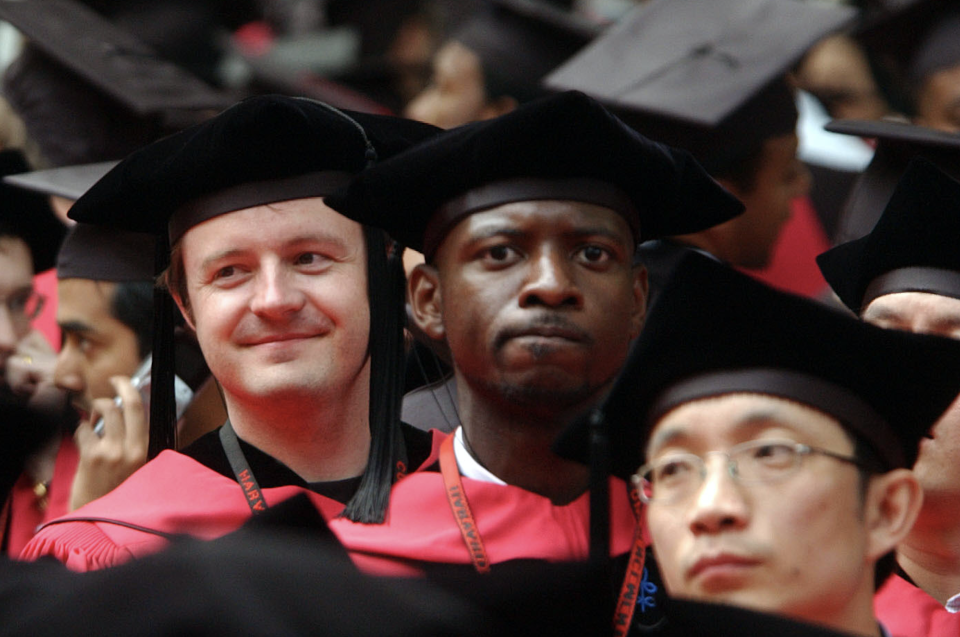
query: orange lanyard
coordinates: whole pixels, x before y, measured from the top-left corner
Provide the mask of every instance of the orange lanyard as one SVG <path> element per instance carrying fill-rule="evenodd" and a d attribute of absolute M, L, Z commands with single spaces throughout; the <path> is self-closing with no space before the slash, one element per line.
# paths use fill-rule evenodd
<path fill-rule="evenodd" d="M 482 574 L 490 571 L 490 565 L 481 536 L 464 491 L 460 474 L 456 460 L 454 448 L 454 434 L 450 434 L 441 444 L 439 462 L 448 501 L 465 543 L 469 551 L 475 569 Z"/>
<path fill-rule="evenodd" d="M 636 489 L 630 489 L 630 497 L 636 520 L 634 539 L 624 579 L 614 612 L 613 625 L 615 637 L 624 637 L 629 632 L 641 587 L 645 560 L 646 547 L 643 538 L 643 512 Z"/>
<path fill-rule="evenodd" d="M 490 563 L 479 530 L 463 489 L 461 477 L 456 461 L 454 446 L 454 434 L 450 434 L 441 444 L 439 456 L 440 467 L 448 501 L 476 570 L 482 574 L 490 571 Z M 613 617 L 614 635 L 622 637 L 628 633 L 634 613 L 643 575 L 646 545 L 643 541 L 643 525 L 641 504 L 635 490 L 631 489 L 630 494 L 631 501 L 637 520 L 633 543 L 625 576 Z"/>

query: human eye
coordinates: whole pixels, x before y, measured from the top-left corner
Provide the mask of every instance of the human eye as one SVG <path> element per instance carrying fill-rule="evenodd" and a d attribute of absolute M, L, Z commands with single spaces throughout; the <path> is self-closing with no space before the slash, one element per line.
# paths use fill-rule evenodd
<path fill-rule="evenodd" d="M 796 446 L 792 443 L 784 441 L 771 441 L 769 442 L 759 442 L 744 449 L 737 455 L 738 466 L 743 470 L 744 464 L 748 467 L 747 471 L 753 470 L 766 472 L 787 470 L 794 466 L 797 453 Z"/>
<path fill-rule="evenodd" d="M 578 261 L 590 267 L 605 267 L 611 264 L 616 256 L 615 252 L 608 247 L 597 244 L 585 244 L 576 249 L 574 256 Z"/>
<path fill-rule="evenodd" d="M 676 456 L 662 459 L 656 464 L 651 472 L 650 477 L 651 481 L 655 484 L 666 485 L 679 483 L 689 479 L 696 471 L 695 463 L 690 456 Z"/>
<path fill-rule="evenodd" d="M 521 257 L 520 252 L 515 248 L 506 244 L 497 244 L 483 249 L 479 255 L 481 261 L 488 266 L 497 267 L 503 267 L 517 262 Z"/>
<path fill-rule="evenodd" d="M 12 313 L 18 314 L 26 312 L 26 309 L 33 292 L 32 290 L 23 290 L 10 297 L 7 303 L 8 307 Z"/>

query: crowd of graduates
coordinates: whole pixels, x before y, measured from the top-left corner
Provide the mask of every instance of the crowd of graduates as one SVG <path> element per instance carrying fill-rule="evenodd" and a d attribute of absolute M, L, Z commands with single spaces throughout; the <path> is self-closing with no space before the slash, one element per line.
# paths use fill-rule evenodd
<path fill-rule="evenodd" d="M 0 0 L 1 37 L 15 37 L 0 96 L 0 634 L 728 635 L 950 636 L 960 634 L 960 4 L 947 0 L 271 0 L 219 1 Z"/>

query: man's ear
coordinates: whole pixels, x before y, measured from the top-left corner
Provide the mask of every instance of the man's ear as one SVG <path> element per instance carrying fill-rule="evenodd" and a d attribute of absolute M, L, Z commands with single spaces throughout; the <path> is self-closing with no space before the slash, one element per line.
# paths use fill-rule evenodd
<path fill-rule="evenodd" d="M 182 315 L 187 326 L 195 333 L 196 331 L 191 311 L 190 310 L 189 305 L 185 304 L 178 293 L 171 289 L 169 292 Z"/>
<path fill-rule="evenodd" d="M 922 489 L 914 473 L 907 469 L 897 469 L 871 478 L 867 491 L 864 504 L 864 515 L 868 536 L 868 557 L 875 561 L 896 547 L 909 533 L 919 513 L 923 498 Z"/>
<path fill-rule="evenodd" d="M 632 288 L 634 305 L 631 318 L 631 323 L 630 336 L 631 340 L 639 336 L 641 330 L 645 322 L 649 290 L 648 272 L 645 265 L 639 264 L 633 267 L 633 284 Z"/>
<path fill-rule="evenodd" d="M 408 297 L 413 320 L 418 329 L 432 339 L 437 340 L 444 340 L 445 334 L 442 312 L 442 296 L 438 272 L 432 265 L 419 264 L 411 272 L 408 281 Z"/>

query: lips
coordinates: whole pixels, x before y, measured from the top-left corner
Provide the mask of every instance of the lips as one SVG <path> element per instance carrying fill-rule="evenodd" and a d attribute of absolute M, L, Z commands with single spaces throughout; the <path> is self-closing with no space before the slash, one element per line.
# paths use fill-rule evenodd
<path fill-rule="evenodd" d="M 263 335 L 243 340 L 239 344 L 249 347 L 307 339 L 322 335 L 322 332 L 294 332 L 292 333 L 287 333 Z"/>
<path fill-rule="evenodd" d="M 698 577 L 708 575 L 714 572 L 722 572 L 735 571 L 744 568 L 755 566 L 760 563 L 758 559 L 731 553 L 723 553 L 715 555 L 705 556 L 697 560 L 687 573 L 688 578 L 692 579 Z"/>
<path fill-rule="evenodd" d="M 498 334 L 496 341 L 497 348 L 510 340 L 526 338 L 537 338 L 566 341 L 573 343 L 589 344 L 593 340 L 587 332 L 564 318 L 551 316 L 522 325 L 507 327 Z"/>

